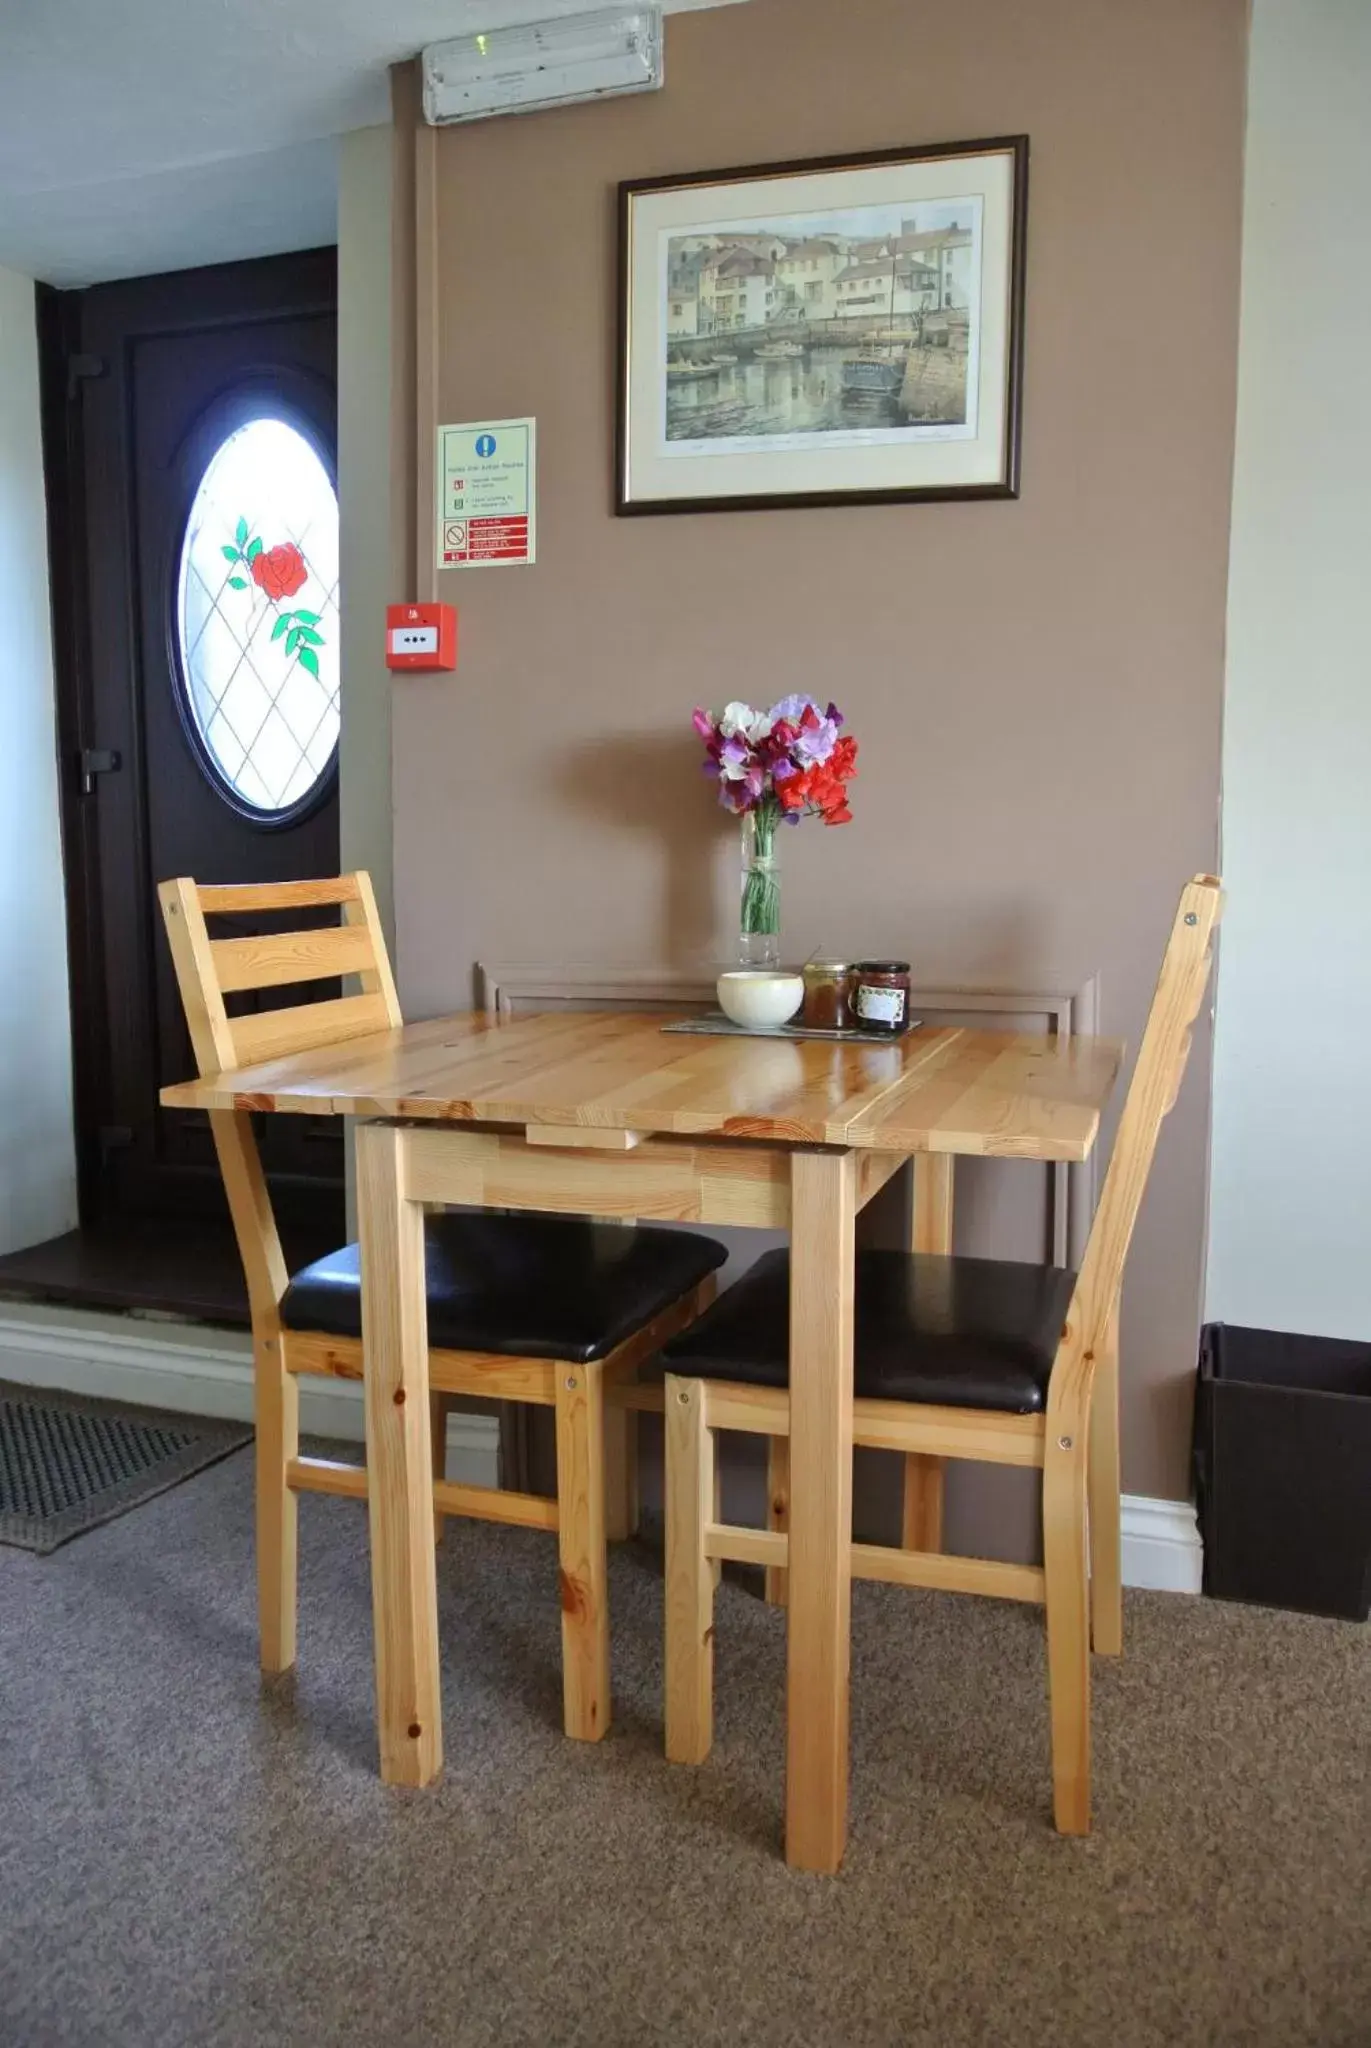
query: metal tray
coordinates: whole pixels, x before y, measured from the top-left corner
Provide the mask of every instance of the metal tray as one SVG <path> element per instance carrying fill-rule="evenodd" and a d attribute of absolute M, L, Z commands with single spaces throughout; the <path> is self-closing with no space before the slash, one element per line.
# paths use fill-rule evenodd
<path fill-rule="evenodd" d="M 698 1035 L 742 1036 L 786 1040 L 816 1040 L 874 1045 L 895 1042 L 920 1025 L 921 1019 L 911 1018 L 896 1032 L 873 1031 L 855 1027 L 836 1029 L 813 1028 L 790 1023 L 774 1027 L 748 1027 L 734 1022 L 721 1011 L 712 1011 L 698 1017 L 673 1021 L 661 1026 L 662 1032 Z"/>

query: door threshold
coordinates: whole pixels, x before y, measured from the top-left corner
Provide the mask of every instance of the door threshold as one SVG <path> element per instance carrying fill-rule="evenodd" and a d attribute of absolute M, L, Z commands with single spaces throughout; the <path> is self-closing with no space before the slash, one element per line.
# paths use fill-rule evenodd
<path fill-rule="evenodd" d="M 105 1220 L 0 1258 L 0 1300 L 177 1319 L 240 1331 L 251 1327 L 247 1291 L 235 1237 L 227 1219 L 147 1218 Z M 337 1234 L 282 1232 L 288 1269 L 294 1271 L 338 1246 Z"/>

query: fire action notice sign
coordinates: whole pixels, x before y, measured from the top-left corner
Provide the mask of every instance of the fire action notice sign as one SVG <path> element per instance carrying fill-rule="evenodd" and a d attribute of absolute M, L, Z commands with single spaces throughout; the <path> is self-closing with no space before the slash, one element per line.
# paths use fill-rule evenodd
<path fill-rule="evenodd" d="M 440 426 L 438 433 L 437 489 L 438 567 L 447 568 L 527 564 L 535 560 L 535 421 L 532 417 Z"/>

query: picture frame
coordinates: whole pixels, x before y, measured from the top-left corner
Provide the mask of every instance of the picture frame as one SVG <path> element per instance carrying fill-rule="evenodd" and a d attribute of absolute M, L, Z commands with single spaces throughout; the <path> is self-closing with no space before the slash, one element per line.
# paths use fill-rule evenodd
<path fill-rule="evenodd" d="M 626 181 L 619 186 L 619 313 L 616 511 L 619 516 L 1019 496 L 1029 138 L 1015 135 Z"/>

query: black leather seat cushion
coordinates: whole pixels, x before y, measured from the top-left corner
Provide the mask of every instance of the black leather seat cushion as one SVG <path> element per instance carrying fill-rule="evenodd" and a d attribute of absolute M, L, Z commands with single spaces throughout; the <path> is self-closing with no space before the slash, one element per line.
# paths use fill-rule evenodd
<path fill-rule="evenodd" d="M 1042 1411 L 1050 1372 L 1076 1279 L 1070 1271 L 1023 1263 L 869 1250 L 857 1254 L 855 1309 L 855 1387 L 857 1396 L 1021 1413 Z M 765 1255 L 698 1320 L 664 1348 L 666 1369 L 683 1375 L 779 1387 L 788 1384 L 789 1310 L 789 1253 L 780 1249 Z"/>
<path fill-rule="evenodd" d="M 522 1213 L 483 1212 L 433 1216 L 426 1220 L 426 1272 L 430 1347 L 587 1362 L 602 1358 L 724 1263 L 726 1247 L 697 1233 Z M 290 1329 L 357 1338 L 361 1335 L 359 1247 L 354 1243 L 320 1259 L 293 1276 L 281 1305 L 282 1321 Z"/>

